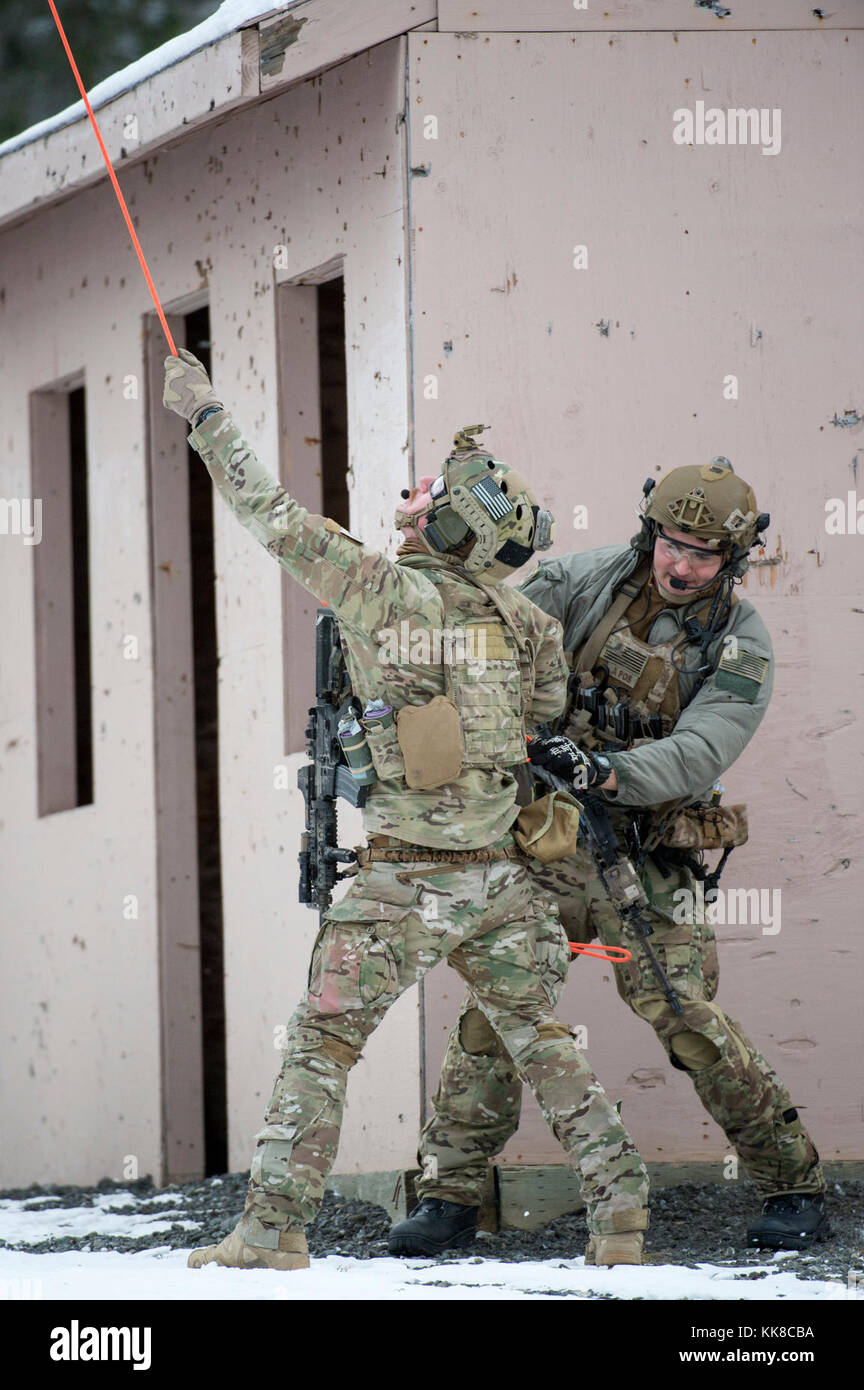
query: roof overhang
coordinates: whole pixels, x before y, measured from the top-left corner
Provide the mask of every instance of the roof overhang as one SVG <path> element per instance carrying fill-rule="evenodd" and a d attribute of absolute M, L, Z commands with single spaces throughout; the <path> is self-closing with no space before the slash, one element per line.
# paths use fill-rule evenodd
<path fill-rule="evenodd" d="M 355 0 L 298 0 L 244 22 L 237 29 L 158 70 L 93 110 L 113 167 L 117 173 L 174 144 L 207 123 L 218 122 L 237 109 L 259 101 L 375 45 L 437 19 L 437 0 L 376 0 L 371 6 Z M 0 227 L 10 226 L 108 176 L 87 114 L 33 138 L 0 155 Z"/>

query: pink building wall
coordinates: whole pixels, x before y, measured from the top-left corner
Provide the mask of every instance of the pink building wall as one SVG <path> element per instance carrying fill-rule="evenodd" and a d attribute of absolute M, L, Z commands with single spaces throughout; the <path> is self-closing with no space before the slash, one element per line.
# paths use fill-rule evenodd
<path fill-rule="evenodd" d="M 862 402 L 862 285 L 854 266 L 861 235 L 861 177 L 849 175 L 864 137 L 861 103 L 862 33 L 728 32 L 705 37 L 691 33 L 410 35 L 412 166 L 427 165 L 427 177 L 413 179 L 418 467 L 432 473 L 454 421 L 491 421 L 493 446 L 535 479 L 559 520 L 553 554 L 625 541 L 639 528 L 634 512 L 644 478 L 720 454 L 728 456 L 772 516 L 766 565 L 751 572 L 744 587 L 771 631 L 778 659 L 774 700 L 757 736 L 725 779 L 727 801 L 749 804 L 751 841 L 730 860 L 722 887 L 781 889 L 781 931 L 764 936 L 760 926 L 717 926 L 721 965 L 720 1003 L 749 1031 L 786 1082 L 827 1158 L 861 1157 L 862 1090 L 855 1058 L 861 1055 L 862 736 L 858 693 L 864 644 L 864 536 L 825 534 L 825 502 L 855 488 L 864 427 L 832 427 L 831 418 Z M 721 1159 L 729 1146 L 699 1105 L 687 1078 L 668 1067 L 659 1043 L 619 1000 L 608 968 L 586 959 L 573 970 L 560 1012 L 588 1029 L 587 1054 L 649 1161 Z M 753 146 L 679 146 L 672 141 L 673 112 L 701 98 L 709 106 L 781 108 L 782 146 L 774 157 Z M 445 969 L 427 985 L 427 1069 L 434 1079 L 461 995 L 459 980 Z M 508 1161 L 555 1162 L 560 1152 L 529 1096 Z M 419 384 L 426 373 L 436 376 L 437 398 L 425 398 Z M 574 504 L 587 507 L 588 529 L 574 529 Z M 422 119 L 437 118 L 437 139 L 424 139 Z M 587 247 L 587 269 L 574 269 L 574 247 Z M 725 399 L 724 380 L 738 377 L 738 399 Z"/>
<path fill-rule="evenodd" d="M 105 181 L 0 234 L 4 307 L 0 344 L 4 427 L 3 496 L 29 496 L 28 392 L 85 367 L 87 384 L 96 804 L 36 818 L 32 548 L 3 535 L 0 556 L 6 650 L 16 657 L 2 661 L 3 774 L 2 813 L 4 1083 L 2 1185 L 122 1177 L 130 1154 L 142 1174 L 163 1172 L 157 914 L 150 574 L 142 323 L 152 305 Z M 407 480 L 407 405 L 401 133 L 396 124 L 405 79 L 399 39 L 187 139 L 121 175 L 124 191 L 166 310 L 184 311 L 205 296 L 210 304 L 215 378 L 260 456 L 279 472 L 275 285 L 344 256 L 352 509 L 365 536 L 382 544 L 390 535 L 388 503 Z M 303 806 L 295 786 L 300 753 L 286 757 L 282 738 L 281 571 L 215 497 L 219 667 L 223 907 L 225 939 L 230 1166 L 245 1168 L 280 1061 L 274 1042 L 302 993 L 318 916 L 297 903 L 297 861 Z M 417 989 L 394 1009 L 352 1077 L 339 1165 L 393 1168 L 411 1162 L 419 1119 Z M 128 372 L 142 380 L 139 400 L 124 399 L 121 386 Z M 123 635 L 139 636 L 140 660 L 123 660 Z M 345 844 L 359 842 L 359 823 L 341 812 Z M 139 898 L 139 919 L 125 921 L 121 908 L 128 893 Z M 289 790 L 274 790 L 274 768 L 285 764 Z"/>
<path fill-rule="evenodd" d="M 632 5 L 611 5 L 620 33 L 414 33 L 190 133 L 120 176 L 166 308 L 182 313 L 205 296 L 210 306 L 216 380 L 262 458 L 279 470 L 274 286 L 344 256 L 353 529 L 374 543 L 390 544 L 392 500 L 415 469 L 435 473 L 456 426 L 489 419 L 495 448 L 530 474 L 559 519 L 555 554 L 628 539 L 644 477 L 719 453 L 729 456 L 773 517 L 767 556 L 745 585 L 774 637 L 778 663 L 774 702 L 754 742 L 726 778 L 727 800 L 749 802 L 752 840 L 733 857 L 723 885 L 782 890 L 782 931 L 720 926 L 721 1003 L 744 1024 L 785 1079 L 827 1158 L 861 1158 L 861 731 L 861 537 L 825 533 L 825 502 L 856 487 L 863 428 L 831 425 L 849 408 L 863 414 L 859 262 L 862 31 L 781 32 L 766 0 L 756 10 L 766 31 L 632 32 Z M 144 400 L 122 397 L 123 376 L 143 372 L 142 323 L 151 306 L 105 180 L 0 231 L 0 373 L 4 435 L 1 495 L 29 495 L 28 392 L 87 372 L 96 804 L 37 819 L 32 558 L 18 537 L 0 537 L 6 659 L 0 663 L 0 875 L 3 885 L 4 1149 L 0 1185 L 120 1177 L 130 1154 L 142 1173 L 162 1174 L 165 1133 L 160 1065 L 151 585 Z M 280 571 L 219 503 L 215 510 L 220 666 L 221 797 L 231 1169 L 245 1168 L 279 1060 L 272 1038 L 300 995 L 317 920 L 296 903 L 296 851 L 302 815 L 297 793 L 273 790 L 273 766 L 287 761 L 291 787 L 300 755 L 284 756 Z M 621 1005 L 605 967 L 587 960 L 575 969 L 560 1012 L 588 1029 L 588 1055 L 648 1160 L 722 1159 L 727 1145 L 645 1028 Z M 459 994 L 456 976 L 442 967 L 427 982 L 423 1055 L 416 989 L 399 1002 L 352 1076 L 337 1172 L 413 1167 L 421 1106 L 418 1073 L 431 1093 Z M 672 112 L 696 103 L 782 109 L 782 150 L 675 145 Z M 560 1153 L 530 1102 L 507 1160 L 556 1163 Z M 462 6 L 441 0 L 439 23 L 471 30 Z M 508 3 L 498 12 L 523 29 L 534 12 Z M 122 659 L 122 636 L 141 637 L 137 664 Z M 26 189 L 36 190 L 41 149 L 34 149 Z M 131 892 L 142 907 L 133 923 L 120 910 Z M 574 246 L 587 246 L 588 268 L 574 269 Z M 574 528 L 574 505 L 587 507 L 588 529 Z M 287 265 L 274 271 L 274 245 L 287 246 Z M 738 377 L 738 399 L 723 398 L 728 375 Z M 557 27 L 539 5 L 537 29 Z M 344 843 L 360 838 L 346 814 Z M 706 17 L 687 6 L 694 30 Z"/>

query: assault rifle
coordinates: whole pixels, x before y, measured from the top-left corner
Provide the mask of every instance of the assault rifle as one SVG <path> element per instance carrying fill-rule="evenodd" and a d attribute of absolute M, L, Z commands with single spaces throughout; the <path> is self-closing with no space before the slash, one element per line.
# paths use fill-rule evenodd
<path fill-rule="evenodd" d="M 587 792 L 581 792 L 577 799 L 580 807 L 579 826 L 593 859 L 596 871 L 623 925 L 633 930 L 668 1003 L 677 1017 L 683 1014 L 681 1000 L 670 983 L 649 938 L 655 931 L 645 912 L 649 901 L 632 861 L 622 849 L 603 803 Z M 535 778 L 574 797 L 574 790 L 565 780 L 529 763 L 530 771 Z"/>
<path fill-rule="evenodd" d="M 301 837 L 299 902 L 318 910 L 322 919 L 330 905 L 334 885 L 342 877 L 337 870 L 338 864 L 356 862 L 355 852 L 338 848 L 336 799 L 342 795 L 352 806 L 364 806 L 369 788 L 358 785 L 350 775 L 337 734 L 337 726 L 352 698 L 336 619 L 328 608 L 319 608 L 316 617 L 316 705 L 309 710 L 309 724 L 305 730 L 307 755 L 312 761 L 299 769 L 296 779 L 305 802 L 305 830 Z"/>

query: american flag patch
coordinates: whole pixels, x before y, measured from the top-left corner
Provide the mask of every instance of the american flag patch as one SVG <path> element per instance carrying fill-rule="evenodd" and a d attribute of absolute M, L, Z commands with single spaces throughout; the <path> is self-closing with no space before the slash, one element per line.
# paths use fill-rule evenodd
<path fill-rule="evenodd" d="M 501 490 L 497 483 L 490 477 L 484 477 L 469 488 L 471 492 L 495 521 L 499 521 L 514 509 L 512 504 Z"/>

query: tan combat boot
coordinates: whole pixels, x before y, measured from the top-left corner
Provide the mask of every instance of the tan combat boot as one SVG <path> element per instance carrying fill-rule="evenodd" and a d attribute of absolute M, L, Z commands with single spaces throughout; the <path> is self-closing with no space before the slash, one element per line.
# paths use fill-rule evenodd
<path fill-rule="evenodd" d="M 187 1264 L 189 1268 L 199 1268 L 212 1262 L 224 1267 L 246 1269 L 275 1269 L 281 1271 L 288 1271 L 308 1268 L 310 1264 L 306 1237 L 303 1231 L 284 1231 L 280 1234 L 277 1249 L 247 1245 L 235 1229 L 218 1244 L 193 1250 L 188 1257 Z"/>
<path fill-rule="evenodd" d="M 601 1235 L 591 1233 L 585 1255 L 585 1265 L 602 1265 L 610 1267 L 621 1264 L 642 1265 L 643 1231 L 626 1231 Z"/>

